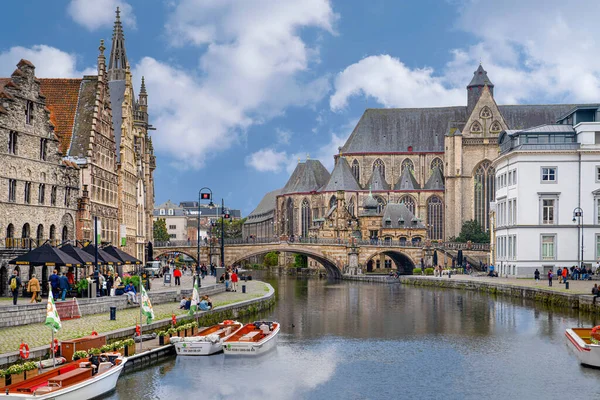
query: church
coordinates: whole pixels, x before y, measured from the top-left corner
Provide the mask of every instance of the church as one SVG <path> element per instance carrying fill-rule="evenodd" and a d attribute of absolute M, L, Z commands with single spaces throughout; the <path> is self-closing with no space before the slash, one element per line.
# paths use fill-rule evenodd
<path fill-rule="evenodd" d="M 244 227 L 244 238 L 275 237 L 359 238 L 365 240 L 384 240 L 419 242 L 423 240 L 446 241 L 459 235 L 464 220 L 476 220 L 486 232 L 490 229 L 490 203 L 495 200 L 495 173 L 492 163 L 499 155 L 498 135 L 508 129 L 523 129 L 555 122 L 576 105 L 572 104 L 529 105 L 498 105 L 494 98 L 494 83 L 480 64 L 466 88 L 466 105 L 429 108 L 397 108 L 367 109 L 345 143 L 334 157 L 335 165 L 331 174 L 317 159 L 300 162 L 283 188 L 267 193 L 258 206 L 248 217 Z"/>

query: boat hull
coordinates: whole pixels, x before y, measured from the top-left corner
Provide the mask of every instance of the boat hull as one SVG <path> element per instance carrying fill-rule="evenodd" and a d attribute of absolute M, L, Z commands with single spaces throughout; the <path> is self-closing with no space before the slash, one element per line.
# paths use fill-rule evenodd
<path fill-rule="evenodd" d="M 123 359 L 122 363 L 101 374 L 94 378 L 65 388 L 61 390 L 57 390 L 44 394 L 32 395 L 34 394 L 24 394 L 12 393 L 8 395 L 4 394 L 0 394 L 1 400 L 52 400 L 73 400 L 94 399 L 115 389 L 117 382 L 127 360 Z"/>
<path fill-rule="evenodd" d="M 263 354 L 275 348 L 277 344 L 280 327 L 278 324 L 277 327 L 273 332 L 263 339 L 258 342 L 243 342 L 237 341 L 224 343 L 223 350 L 226 355 L 253 356 Z"/>
<path fill-rule="evenodd" d="M 565 333 L 567 340 L 567 345 L 572 352 L 573 352 L 580 362 L 583 365 L 600 368 L 600 346 L 598 345 L 586 343 L 573 329 L 567 329 Z"/>
<path fill-rule="evenodd" d="M 206 342 L 179 342 L 174 344 L 176 350 L 177 356 L 204 356 L 214 354 L 222 351 L 223 347 L 223 342 L 221 339 L 218 343 Z"/>

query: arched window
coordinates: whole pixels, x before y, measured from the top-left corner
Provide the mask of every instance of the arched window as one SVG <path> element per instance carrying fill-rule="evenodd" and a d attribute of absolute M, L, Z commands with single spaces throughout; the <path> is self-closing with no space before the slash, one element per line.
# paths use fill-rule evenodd
<path fill-rule="evenodd" d="M 358 160 L 355 159 L 352 163 L 352 168 L 351 166 L 352 172 L 357 181 L 360 182 L 360 166 Z"/>
<path fill-rule="evenodd" d="M 42 244 L 44 237 L 44 229 L 42 224 L 39 224 L 37 228 L 37 235 L 36 233 L 37 244 L 38 246 Z"/>
<path fill-rule="evenodd" d="M 355 202 L 354 197 L 351 197 L 351 198 L 348 205 L 348 211 L 350 215 L 355 216 Z"/>
<path fill-rule="evenodd" d="M 492 113 L 489 107 L 485 106 L 481 109 L 480 114 L 480 118 L 485 119 L 493 118 L 492 117 Z"/>
<path fill-rule="evenodd" d="M 56 232 L 56 228 L 54 224 L 52 224 L 50 228 L 49 235 L 49 239 L 51 240 L 55 240 Z"/>
<path fill-rule="evenodd" d="M 443 176 L 444 170 L 443 161 L 439 158 L 437 157 L 433 159 L 430 165 L 430 175 L 435 168 L 438 168 Z"/>
<path fill-rule="evenodd" d="M 491 126 L 490 128 L 490 132 L 497 133 L 501 131 L 503 129 L 498 121 L 494 121 Z"/>
<path fill-rule="evenodd" d="M 404 159 L 401 165 L 401 174 L 403 174 L 405 169 L 407 168 L 414 173 L 414 164 L 411 160 L 407 158 L 408 159 Z"/>
<path fill-rule="evenodd" d="M 6 234 L 6 238 L 14 238 L 14 226 L 11 222 L 7 227 Z"/>
<path fill-rule="evenodd" d="M 490 202 L 494 201 L 495 195 L 495 171 L 490 162 L 491 161 L 485 160 L 475 169 L 474 176 L 474 218 L 481 226 L 484 231 L 489 230 L 489 206 Z"/>
<path fill-rule="evenodd" d="M 22 238 L 29 238 L 30 236 L 30 225 L 27 223 L 26 222 L 23 226 L 22 231 Z"/>
<path fill-rule="evenodd" d="M 336 205 L 337 201 L 337 199 L 335 195 L 331 197 L 329 203 L 329 207 L 330 209 L 334 207 Z"/>
<path fill-rule="evenodd" d="M 68 230 L 67 226 L 64 226 L 62 230 L 62 242 L 64 242 L 68 240 Z"/>
<path fill-rule="evenodd" d="M 385 177 L 385 166 L 384 162 L 380 159 L 377 159 L 373 164 L 373 172 L 376 168 L 380 170 L 382 176 Z"/>
<path fill-rule="evenodd" d="M 474 133 L 478 133 L 476 134 L 482 133 L 483 130 L 481 124 L 477 121 L 475 121 L 471 126 L 471 132 Z"/>
<path fill-rule="evenodd" d="M 403 196 L 400 200 L 399 203 L 404 203 L 405 205 L 410 211 L 414 216 L 415 214 L 415 202 L 412 196 L 406 195 L 407 196 Z"/>
<path fill-rule="evenodd" d="M 304 199 L 302 203 L 301 210 L 301 233 L 302 237 L 308 237 L 308 234 L 311 223 L 311 211 L 310 204 L 307 199 Z"/>
<path fill-rule="evenodd" d="M 382 197 L 378 196 L 374 196 L 378 203 L 378 207 L 377 210 L 378 214 L 380 214 L 382 213 L 384 208 L 385 208 L 386 203 L 384 199 Z"/>
<path fill-rule="evenodd" d="M 294 205 L 293 201 L 290 197 L 287 201 L 286 208 L 286 234 L 289 235 L 293 235 L 294 233 L 294 211 L 293 213 Z"/>
<path fill-rule="evenodd" d="M 431 196 L 427 201 L 427 222 L 429 226 L 430 239 L 437 240 L 443 240 L 443 220 L 444 222 L 443 216 L 444 208 L 443 203 L 440 197 L 436 196 Z"/>

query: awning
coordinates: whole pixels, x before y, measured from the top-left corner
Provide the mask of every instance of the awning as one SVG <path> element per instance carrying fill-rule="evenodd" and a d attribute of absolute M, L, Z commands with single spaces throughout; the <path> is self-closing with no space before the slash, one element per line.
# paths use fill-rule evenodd
<path fill-rule="evenodd" d="M 134 265 L 132 264 L 139 265 L 143 263 L 140 260 L 134 257 L 114 246 L 110 245 L 103 248 L 104 251 L 108 253 L 112 256 L 120 260 L 123 264 Z"/>
<path fill-rule="evenodd" d="M 80 262 L 83 265 L 93 265 L 95 260 L 93 255 L 91 255 L 87 252 L 82 249 L 77 247 L 70 244 L 66 244 L 59 248 L 61 251 L 69 255 Z"/>
<path fill-rule="evenodd" d="M 98 248 L 98 263 L 105 265 L 121 265 L 122 263 L 120 260 L 111 255 L 100 248 Z M 83 250 L 95 257 L 95 247 L 93 244 L 89 244 L 89 245 L 83 248 Z"/>
<path fill-rule="evenodd" d="M 54 266 L 59 267 L 66 266 L 64 267 L 81 266 L 81 262 L 59 249 L 53 247 L 47 243 L 33 250 L 10 261 L 9 264 L 36 266 Z"/>

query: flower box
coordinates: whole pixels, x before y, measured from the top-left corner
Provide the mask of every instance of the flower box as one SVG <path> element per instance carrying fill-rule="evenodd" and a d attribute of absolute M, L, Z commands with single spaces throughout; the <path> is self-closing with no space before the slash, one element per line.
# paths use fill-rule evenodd
<path fill-rule="evenodd" d="M 36 368 L 31 370 L 25 371 L 25 379 L 29 379 L 33 377 L 38 375 L 38 368 Z"/>
<path fill-rule="evenodd" d="M 162 346 L 166 345 L 170 343 L 170 336 L 159 336 L 159 345 Z"/>
<path fill-rule="evenodd" d="M 25 374 L 23 373 L 19 373 L 15 374 L 11 374 L 11 385 L 17 383 L 21 382 L 25 380 Z"/>

